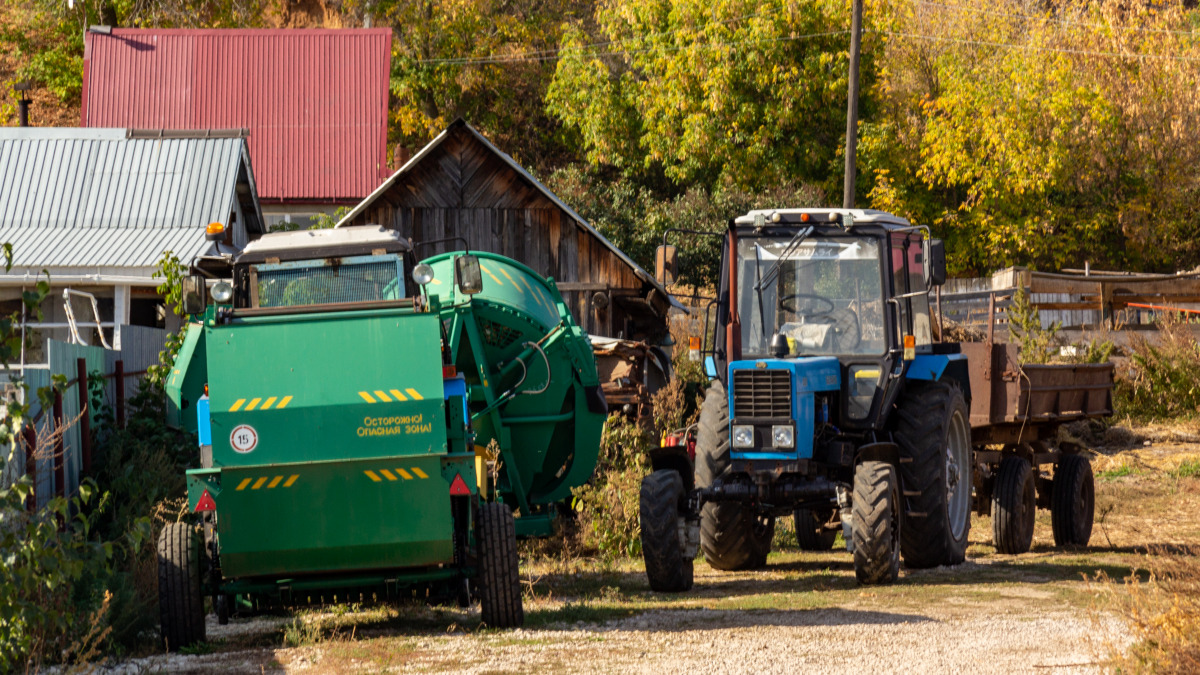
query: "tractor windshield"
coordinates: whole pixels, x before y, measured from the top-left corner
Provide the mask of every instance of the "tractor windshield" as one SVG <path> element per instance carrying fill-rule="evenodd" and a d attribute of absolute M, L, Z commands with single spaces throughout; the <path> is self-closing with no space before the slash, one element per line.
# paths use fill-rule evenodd
<path fill-rule="evenodd" d="M 806 238 L 744 237 L 738 240 L 738 289 L 744 355 L 751 358 L 771 355 L 771 339 L 778 332 L 786 338 L 790 356 L 829 355 L 882 355 L 885 350 L 884 317 L 880 245 L 878 239 L 866 237 L 813 235 Z"/>
<path fill-rule="evenodd" d="M 320 304 L 339 304 L 401 299 L 405 297 L 404 264 L 400 256 L 392 254 L 361 256 L 257 264 L 250 267 L 252 307 L 287 307 Z"/>

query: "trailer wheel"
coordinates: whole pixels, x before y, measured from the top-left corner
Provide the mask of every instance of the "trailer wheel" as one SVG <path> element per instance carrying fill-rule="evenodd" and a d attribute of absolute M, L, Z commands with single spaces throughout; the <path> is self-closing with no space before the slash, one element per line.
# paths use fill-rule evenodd
<path fill-rule="evenodd" d="M 813 510 L 801 508 L 794 511 L 794 522 L 798 546 L 801 550 L 819 552 L 832 550 L 835 541 L 837 532 L 833 530 L 827 530 L 823 526 L 832 519 L 835 513 L 834 509 Z"/>
<path fill-rule="evenodd" d="M 1078 455 L 1068 454 L 1061 458 L 1056 468 L 1051 495 L 1052 503 L 1051 513 L 1054 538 L 1057 546 L 1086 546 L 1090 539 L 1094 515 L 1094 481 L 1090 462 L 1085 458 Z"/>
<path fill-rule="evenodd" d="M 651 590 L 658 592 L 683 592 L 691 589 L 693 585 L 693 560 L 685 555 L 680 529 L 683 519 L 681 515 L 679 502 L 685 496 L 682 478 L 677 471 L 665 469 L 656 471 L 643 479 L 640 494 L 640 519 L 642 550 L 645 567 Z"/>
<path fill-rule="evenodd" d="M 774 532 L 774 518 L 760 518 L 749 508 L 737 502 L 708 502 L 701 508 L 701 546 L 706 559 L 713 568 L 726 571 L 755 569 L 765 565 Z M 729 432 L 729 412 L 726 388 L 716 380 L 707 390 L 700 417 L 697 434 L 695 479 L 698 488 L 710 487 L 716 479 L 728 473 L 731 466 Z"/>
<path fill-rule="evenodd" d="M 1034 478 L 1030 463 L 1024 458 L 1012 454 L 1002 458 L 994 487 L 992 508 L 993 542 L 998 552 L 1005 554 L 1019 554 L 1029 551 L 1032 542 L 1036 504 Z"/>
<path fill-rule="evenodd" d="M 200 540 L 192 526 L 186 523 L 168 523 L 160 533 L 157 544 L 158 574 L 158 589 L 162 640 L 166 649 L 176 651 L 182 648 L 205 640 L 204 599 L 201 586 L 202 561 Z"/>
<path fill-rule="evenodd" d="M 964 560 L 967 547 L 972 503 L 972 449 L 967 405 L 959 388 L 942 382 L 911 388 L 898 403 L 896 435 L 902 460 L 899 469 L 903 493 L 909 508 L 901 544 L 905 564 L 913 569 L 959 564 Z"/>
<path fill-rule="evenodd" d="M 894 582 L 898 576 L 901 544 L 901 521 L 899 485 L 894 467 L 890 463 L 879 461 L 864 461 L 855 468 L 852 511 L 854 555 L 854 566 L 857 580 L 861 584 L 880 584 Z"/>
<path fill-rule="evenodd" d="M 488 627 L 501 628 L 519 627 L 523 624 L 524 618 L 519 573 L 519 561 L 516 544 L 515 523 L 512 513 L 504 504 L 493 502 L 483 504 L 480 510 L 477 535 L 479 550 L 479 587 L 482 620 Z"/>

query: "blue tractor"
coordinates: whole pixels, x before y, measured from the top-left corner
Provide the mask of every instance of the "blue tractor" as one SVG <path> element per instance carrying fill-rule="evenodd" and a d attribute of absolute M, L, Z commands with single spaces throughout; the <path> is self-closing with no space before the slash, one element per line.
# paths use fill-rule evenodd
<path fill-rule="evenodd" d="M 652 453 L 653 473 L 643 480 L 640 507 L 644 558 L 651 589 L 662 592 L 684 592 L 693 586 L 693 559 L 700 548 L 712 568 L 741 571 L 763 566 L 770 551 L 777 517 L 793 516 L 799 545 L 807 550 L 830 550 L 839 529 L 853 555 L 856 578 L 863 584 L 889 583 L 897 578 L 901 556 L 910 569 L 958 564 L 964 560 L 972 508 L 972 455 L 969 368 L 957 344 L 934 342 L 928 292 L 946 279 L 943 242 L 929 238 L 927 229 L 881 211 L 848 209 L 755 210 L 730 222 L 724 237 L 715 325 L 704 365 L 711 380 L 694 433 L 694 460 L 680 444 Z M 660 276 L 673 275 L 674 247 L 665 247 L 658 254 Z"/>

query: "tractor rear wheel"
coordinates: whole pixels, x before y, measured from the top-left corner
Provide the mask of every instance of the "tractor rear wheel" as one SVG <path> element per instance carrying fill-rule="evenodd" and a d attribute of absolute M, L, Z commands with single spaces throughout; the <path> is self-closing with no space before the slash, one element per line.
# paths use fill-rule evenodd
<path fill-rule="evenodd" d="M 901 461 L 898 465 L 907 516 L 901 544 L 905 565 L 911 568 L 926 568 L 963 563 L 968 542 L 972 501 L 972 450 L 968 411 L 963 395 L 958 387 L 941 381 L 911 388 L 898 403 L 896 437 L 899 442 Z"/>
<path fill-rule="evenodd" d="M 495 628 L 508 628 L 522 626 L 524 620 L 514 519 L 511 511 L 503 503 L 484 503 L 480 509 L 477 527 L 477 544 L 479 548 L 479 587 L 482 620 L 487 626 Z"/>
<path fill-rule="evenodd" d="M 651 590 L 658 592 L 683 592 L 691 589 L 694 581 L 693 560 L 685 555 L 680 530 L 683 519 L 680 512 L 680 502 L 684 496 L 683 480 L 677 471 L 666 469 L 656 471 L 643 479 L 640 494 L 640 519 L 642 550 L 645 567 Z"/>
<path fill-rule="evenodd" d="M 860 584 L 880 584 L 894 582 L 898 576 L 902 533 L 899 488 L 896 472 L 890 463 L 879 461 L 864 461 L 855 468 L 852 504 L 853 555 L 856 578 Z"/>
<path fill-rule="evenodd" d="M 995 482 L 992 507 L 993 531 L 993 542 L 998 552 L 1005 554 L 1018 554 L 1027 552 L 1031 547 L 1036 506 L 1034 477 L 1029 461 L 1016 455 L 1008 455 L 1002 459 Z"/>
<path fill-rule="evenodd" d="M 159 599 L 162 640 L 166 649 L 174 651 L 205 640 L 205 624 L 204 601 L 201 585 L 202 561 L 200 539 L 194 528 L 190 524 L 177 522 L 167 524 L 160 533 L 157 544 Z"/>
<path fill-rule="evenodd" d="M 804 551 L 822 552 L 832 550 L 837 532 L 833 530 L 824 529 L 824 525 L 832 520 L 835 514 L 835 509 L 812 510 L 803 508 L 794 510 L 794 522 L 797 541 L 799 548 Z"/>
<path fill-rule="evenodd" d="M 738 502 L 706 502 L 701 510 L 701 546 L 706 559 L 713 568 L 726 571 L 755 569 L 765 565 L 774 532 L 774 518 L 758 517 L 750 508 Z M 731 467 L 729 429 L 729 407 L 725 387 L 717 380 L 707 390 L 700 417 L 697 434 L 695 479 L 697 488 L 709 488 L 716 479 L 729 474 Z"/>
<path fill-rule="evenodd" d="M 1078 455 L 1068 454 L 1062 456 L 1056 468 L 1052 490 L 1052 506 L 1051 513 L 1054 538 L 1057 546 L 1086 546 L 1090 539 L 1094 516 L 1094 481 L 1090 462 L 1085 458 Z"/>

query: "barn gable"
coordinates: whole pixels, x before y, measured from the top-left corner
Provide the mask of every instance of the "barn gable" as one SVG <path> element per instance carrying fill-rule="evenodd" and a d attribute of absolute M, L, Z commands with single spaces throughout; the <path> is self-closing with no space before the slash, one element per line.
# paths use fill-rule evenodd
<path fill-rule="evenodd" d="M 591 333 L 620 337 L 655 340 L 666 333 L 666 313 L 671 306 L 680 306 L 659 283 L 524 169 L 465 122 L 459 119 L 430 143 L 341 220 L 338 225 L 382 224 L 414 239 L 420 257 L 463 248 L 495 252 L 519 260 L 541 274 L 555 279 L 577 321 Z"/>

